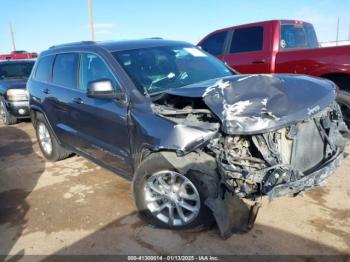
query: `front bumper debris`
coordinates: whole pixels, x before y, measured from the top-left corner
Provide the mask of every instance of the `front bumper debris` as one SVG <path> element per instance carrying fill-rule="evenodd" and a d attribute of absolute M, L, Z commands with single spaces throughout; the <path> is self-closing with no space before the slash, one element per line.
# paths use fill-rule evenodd
<path fill-rule="evenodd" d="M 220 232 L 221 238 L 226 239 L 235 233 L 245 233 L 249 231 L 253 228 L 261 203 L 256 201 L 254 205 L 250 205 L 232 192 L 230 192 L 230 189 L 222 186 L 217 198 L 209 197 L 206 199 L 205 203 L 213 213 Z M 344 157 L 342 152 L 340 152 L 324 163 L 313 172 L 304 176 L 300 179 L 292 182 L 277 185 L 270 190 L 266 195 L 271 200 L 276 197 L 287 196 L 295 196 L 304 191 L 306 191 L 321 185 L 328 177 L 334 173 L 335 169 L 339 166 L 341 161 Z"/>
<path fill-rule="evenodd" d="M 237 196 L 228 191 L 224 189 L 223 194 L 219 194 L 217 198 L 210 197 L 206 199 L 205 203 L 213 213 L 215 219 L 219 229 L 221 237 L 224 239 L 228 239 L 232 234 L 237 233 L 246 233 L 252 229 L 254 225 L 261 203 L 257 202 L 253 205 L 249 205 Z"/>
<path fill-rule="evenodd" d="M 310 190 L 314 187 L 320 186 L 328 177 L 334 173 L 336 168 L 340 165 L 341 160 L 344 158 L 342 153 L 338 153 L 329 160 L 323 164 L 320 168 L 296 181 L 278 185 L 272 188 L 267 194 L 270 200 L 276 197 L 287 196 L 294 196 L 304 191 Z"/>

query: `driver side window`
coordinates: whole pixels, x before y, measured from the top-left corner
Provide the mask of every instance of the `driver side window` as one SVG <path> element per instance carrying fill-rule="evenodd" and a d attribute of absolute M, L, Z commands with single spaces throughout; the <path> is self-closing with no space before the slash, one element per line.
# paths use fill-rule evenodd
<path fill-rule="evenodd" d="M 88 53 L 83 53 L 82 55 L 81 53 L 80 66 L 80 73 L 79 88 L 84 91 L 87 90 L 88 83 L 91 81 L 106 79 L 112 81 L 113 86 L 115 89 L 119 89 L 118 83 L 113 75 L 110 71 L 105 62 L 98 56 L 94 54 Z"/>

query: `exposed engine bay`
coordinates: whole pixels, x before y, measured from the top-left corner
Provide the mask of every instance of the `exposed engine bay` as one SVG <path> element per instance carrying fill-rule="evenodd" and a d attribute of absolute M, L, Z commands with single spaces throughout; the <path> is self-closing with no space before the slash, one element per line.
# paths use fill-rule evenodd
<path fill-rule="evenodd" d="M 258 94 L 253 99 L 240 100 L 238 81 L 234 82 L 228 82 L 220 81 L 212 86 L 207 87 L 202 97 L 187 97 L 169 92 L 156 98 L 152 105 L 152 109 L 155 113 L 172 121 L 178 125 L 211 130 L 216 130 L 215 134 L 203 144 L 194 150 L 210 156 L 215 159 L 220 182 L 218 187 L 222 194 L 229 193 L 237 198 L 252 200 L 256 202 L 263 196 L 268 196 L 271 201 L 274 197 L 286 196 L 295 196 L 302 192 L 319 185 L 329 176 L 333 173 L 343 157 L 345 142 L 342 133 L 348 131 L 337 103 L 328 96 L 328 101 L 323 98 L 322 105 L 311 106 L 306 104 L 296 106 L 293 111 L 289 110 L 294 107 L 288 97 L 282 95 L 281 89 L 273 95 L 267 98 L 266 93 Z M 218 206 L 224 202 L 213 199 L 205 203 L 215 212 L 221 213 L 216 218 L 218 225 L 225 224 L 222 210 L 218 210 Z M 276 78 L 258 76 L 258 81 L 267 81 L 269 86 L 276 88 Z M 279 108 L 275 106 L 281 101 L 288 104 L 289 108 Z M 222 235 L 227 235 L 227 226 L 221 226 Z M 286 84 L 278 78 L 277 83 Z M 255 78 L 252 86 L 258 83 Z M 232 97 L 237 99 L 228 103 Z M 222 204 L 222 209 L 226 208 L 226 204 Z M 233 92 L 228 95 L 223 92 Z"/>
<path fill-rule="evenodd" d="M 289 184 L 299 180 L 342 152 L 345 144 L 344 139 L 339 131 L 339 127 L 342 123 L 342 118 L 339 107 L 335 102 L 329 107 L 310 118 L 281 129 L 261 134 L 251 135 L 228 135 L 220 131 L 201 150 L 216 158 L 219 171 L 228 189 L 241 198 L 255 199 L 266 194 L 272 198 L 285 195 L 282 189 L 276 190 L 275 186 Z M 154 104 L 154 111 L 177 123 L 189 126 L 208 127 L 215 127 L 218 120 L 199 100 L 186 98 L 177 99 L 171 96 L 164 104 Z M 299 187 L 290 190 L 289 194 L 298 194 Z M 318 180 L 317 183 L 323 182 Z"/>
<path fill-rule="evenodd" d="M 338 124 L 338 107 L 334 104 L 332 108 L 328 108 L 314 117 L 304 121 L 282 129 L 252 136 L 222 136 L 209 142 L 208 148 L 216 154 L 219 170 L 222 176 L 226 178 L 227 188 L 231 188 L 236 195 L 243 198 L 255 199 L 260 196 L 267 195 L 272 199 L 274 197 L 297 194 L 310 187 L 319 185 L 329 174 L 325 174 L 332 171 L 327 169 L 321 177 L 315 179 L 311 185 L 303 184 L 300 180 L 313 172 L 329 161 L 339 157 L 344 142 L 342 137 L 337 128 Z M 322 140 L 327 140 L 326 145 Z"/>

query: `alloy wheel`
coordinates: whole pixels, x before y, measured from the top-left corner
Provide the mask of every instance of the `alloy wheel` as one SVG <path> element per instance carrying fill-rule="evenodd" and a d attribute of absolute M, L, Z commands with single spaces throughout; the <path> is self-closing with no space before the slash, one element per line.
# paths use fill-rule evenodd
<path fill-rule="evenodd" d="M 52 142 L 50 134 L 47 128 L 44 123 L 39 123 L 38 128 L 38 135 L 39 141 L 43 150 L 44 150 L 47 155 L 51 155 L 52 151 Z"/>
<path fill-rule="evenodd" d="M 158 172 L 149 177 L 145 182 L 144 186 L 145 200 L 146 205 L 150 212 L 161 221 L 172 226 L 183 226 L 189 224 L 198 216 L 200 209 L 200 196 L 195 186 L 188 178 L 181 174 L 176 172 L 167 170 Z"/>

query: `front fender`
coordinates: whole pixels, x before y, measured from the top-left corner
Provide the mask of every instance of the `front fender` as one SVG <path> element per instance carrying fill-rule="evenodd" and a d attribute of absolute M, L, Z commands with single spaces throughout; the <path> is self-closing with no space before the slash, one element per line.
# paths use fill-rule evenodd
<path fill-rule="evenodd" d="M 171 151 L 176 152 L 177 155 L 185 155 L 200 147 L 217 134 L 219 127 L 218 125 L 211 129 L 206 129 L 183 124 L 179 124 L 156 114 L 152 114 L 139 111 L 130 113 L 130 119 L 131 145 L 136 165 L 140 162 L 145 154 L 145 150 L 150 152 L 167 151 Z"/>

